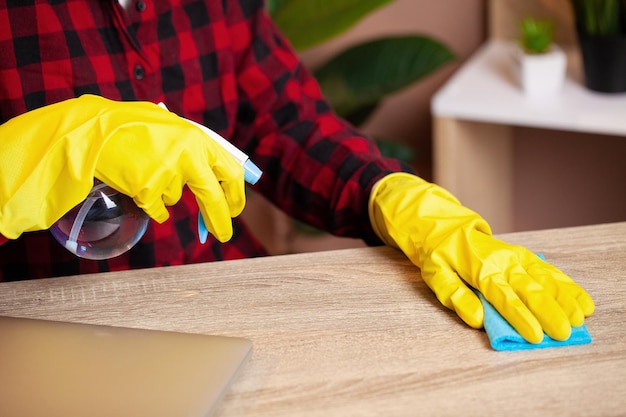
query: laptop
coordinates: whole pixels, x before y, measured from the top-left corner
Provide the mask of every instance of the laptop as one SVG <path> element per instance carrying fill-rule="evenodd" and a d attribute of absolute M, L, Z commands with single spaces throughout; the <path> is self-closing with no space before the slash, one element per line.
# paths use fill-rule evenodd
<path fill-rule="evenodd" d="M 239 370 L 251 354 L 252 343 L 245 338 L 217 336 L 61 322 L 35 319 L 0 317 L 0 416 L 13 417 L 113 417 L 151 417 L 166 416 L 205 417 L 212 414 Z"/>

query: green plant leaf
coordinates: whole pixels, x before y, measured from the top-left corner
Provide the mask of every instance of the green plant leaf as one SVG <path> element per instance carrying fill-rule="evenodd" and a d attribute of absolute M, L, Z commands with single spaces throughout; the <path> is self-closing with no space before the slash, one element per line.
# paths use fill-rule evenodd
<path fill-rule="evenodd" d="M 383 38 L 361 44 L 344 51 L 314 72 L 325 95 L 337 113 L 343 117 L 355 113 L 365 107 L 374 105 L 386 95 L 401 89 L 426 76 L 444 64 L 453 60 L 455 56 L 446 46 L 429 37 L 415 35 L 409 36 Z"/>
<path fill-rule="evenodd" d="M 273 20 L 283 33 L 290 41 L 296 50 L 301 50 L 314 46 L 345 31 L 374 10 L 394 0 L 270 0 L 268 4 L 268 10 Z"/>
<path fill-rule="evenodd" d="M 285 6 L 285 4 L 289 2 L 291 0 L 267 0 L 266 3 L 266 7 L 267 11 L 270 16 L 274 16 L 281 8 Z"/>
<path fill-rule="evenodd" d="M 626 32 L 626 0 L 571 0 L 577 27 L 590 35 L 610 36 Z"/>
<path fill-rule="evenodd" d="M 393 158 L 409 163 L 411 162 L 415 155 L 415 153 L 413 149 L 401 143 L 392 140 L 380 138 L 376 138 L 378 148 L 383 156 Z"/>
<path fill-rule="evenodd" d="M 522 47 L 527 53 L 541 54 L 547 52 L 553 41 L 553 25 L 551 21 L 543 19 L 543 20 L 526 17 L 520 22 L 519 27 L 522 35 L 520 41 Z"/>
<path fill-rule="evenodd" d="M 380 102 L 378 101 L 374 103 L 369 103 L 365 105 L 358 107 L 346 114 L 342 114 L 340 115 L 348 121 L 355 126 L 359 126 L 364 123 L 377 108 Z"/>

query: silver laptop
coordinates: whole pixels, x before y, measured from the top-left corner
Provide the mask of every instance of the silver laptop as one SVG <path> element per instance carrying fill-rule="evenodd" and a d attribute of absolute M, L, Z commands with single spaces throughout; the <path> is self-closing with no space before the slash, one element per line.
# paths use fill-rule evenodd
<path fill-rule="evenodd" d="M 252 344 L 248 339 L 82 324 L 20 318 L 0 317 L 0 417 L 108 417 L 211 416 L 239 369 L 251 353 Z"/>

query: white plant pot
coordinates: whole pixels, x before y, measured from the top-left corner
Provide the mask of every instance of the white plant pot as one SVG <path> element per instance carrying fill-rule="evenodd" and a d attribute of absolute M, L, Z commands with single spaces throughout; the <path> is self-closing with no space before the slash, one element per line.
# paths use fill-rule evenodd
<path fill-rule="evenodd" d="M 540 96 L 548 96 L 558 94 L 562 87 L 565 78 L 567 62 L 565 54 L 561 48 L 553 44 L 548 52 L 541 54 L 533 54 L 527 53 L 519 47 L 516 50 L 516 64 L 518 67 L 519 81 L 523 90 L 526 95 L 535 97 Z"/>

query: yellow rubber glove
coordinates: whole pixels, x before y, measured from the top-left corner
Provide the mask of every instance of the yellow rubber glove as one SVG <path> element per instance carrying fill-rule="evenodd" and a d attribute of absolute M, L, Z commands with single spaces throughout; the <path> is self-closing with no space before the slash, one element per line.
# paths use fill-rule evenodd
<path fill-rule="evenodd" d="M 544 332 L 555 340 L 566 340 L 570 335 L 572 326 L 582 326 L 585 317 L 593 314 L 594 304 L 590 296 L 566 275 L 525 248 L 509 244 L 492 237 L 489 225 L 478 214 L 463 206 L 448 192 L 411 174 L 395 173 L 387 176 L 377 183 L 370 198 L 370 219 L 377 234 L 389 245 L 401 249 L 415 265 L 419 266 L 423 278 L 442 304 L 455 311 L 462 320 L 473 328 L 483 327 L 484 312 L 478 297 L 466 284 L 479 290 L 504 318 L 530 343 L 540 343 Z"/>
<path fill-rule="evenodd" d="M 87 196 L 95 177 L 117 190 L 131 197 L 152 218 L 160 223 L 170 217 L 165 205 L 174 205 L 180 198 L 185 184 L 195 195 L 209 232 L 221 241 L 227 241 L 232 235 L 232 218 L 241 213 L 245 204 L 243 169 L 228 152 L 192 124 L 153 103 L 145 102 L 118 102 L 91 95 L 78 97 L 28 112 L 12 119 L 0 126 L 0 234 L 14 240 L 24 232 L 46 229 Z"/>

